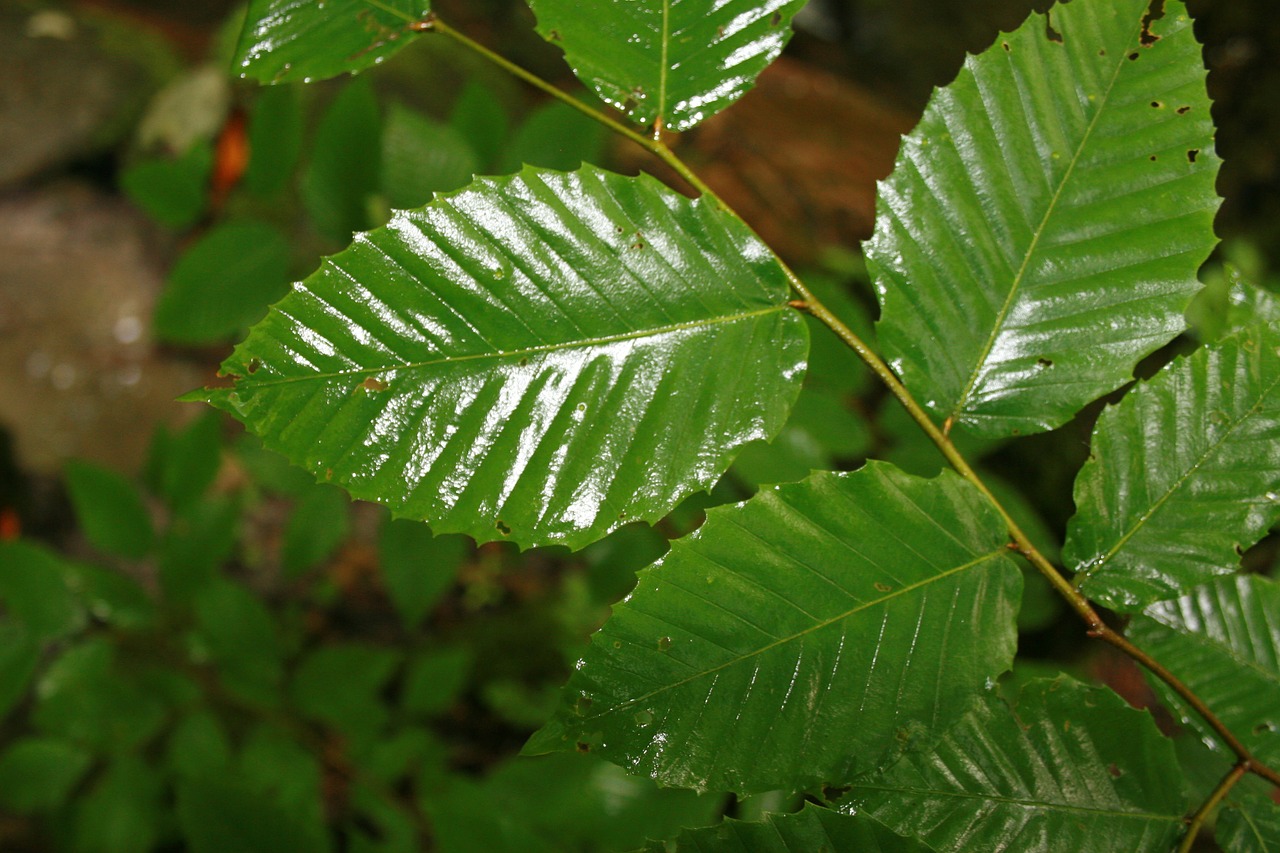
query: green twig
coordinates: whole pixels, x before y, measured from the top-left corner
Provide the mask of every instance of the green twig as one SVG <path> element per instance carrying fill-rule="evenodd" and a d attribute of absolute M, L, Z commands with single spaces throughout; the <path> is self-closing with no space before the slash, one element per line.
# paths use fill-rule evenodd
<path fill-rule="evenodd" d="M 950 422 L 940 428 L 881 357 L 809 290 L 791 268 L 778 258 L 792 289 L 800 298 L 791 306 L 807 312 L 831 331 L 873 371 L 961 477 L 978 489 L 1002 517 L 1015 549 L 1039 571 L 1088 626 L 1088 634 L 1110 644 L 1132 658 L 1166 684 L 1200 715 L 1236 756 L 1242 772 L 1252 772 L 1280 787 L 1280 773 L 1258 762 L 1249 751 L 1194 692 L 1156 660 L 1107 625 L 1089 601 L 1046 559 L 949 439 Z M 740 217 L 655 134 L 654 138 L 647 137 L 453 29 L 433 15 L 413 25 L 415 30 L 436 32 L 450 38 L 537 89 L 562 102 L 636 144 L 664 162 L 701 195 L 741 221 Z"/>
<path fill-rule="evenodd" d="M 1186 832 L 1178 848 L 1178 853 L 1190 853 L 1194 846 L 1196 839 L 1205 820 L 1212 811 L 1226 796 L 1230 791 L 1250 769 L 1247 762 L 1240 761 L 1228 772 L 1201 806 L 1189 820 Z"/>

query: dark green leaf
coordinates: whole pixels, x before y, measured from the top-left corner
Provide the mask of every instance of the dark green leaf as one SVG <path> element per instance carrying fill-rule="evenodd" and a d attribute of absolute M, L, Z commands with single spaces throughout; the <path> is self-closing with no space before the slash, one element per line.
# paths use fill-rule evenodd
<path fill-rule="evenodd" d="M 276 702 L 276 692 L 281 676 L 281 653 L 274 620 L 262 601 L 240 585 L 219 579 L 199 587 L 194 600 L 194 610 L 198 628 L 197 657 L 209 659 L 216 664 L 227 686 L 241 695 L 269 705 Z"/>
<path fill-rule="evenodd" d="M 933 849 L 918 841 L 899 834 L 870 818 L 843 814 L 810 805 L 798 813 L 769 815 L 762 822 L 751 823 L 729 819 L 716 826 L 684 830 L 675 840 L 674 853 L 839 853 L 846 851 L 861 853 L 928 853 Z M 645 853 L 663 853 L 673 849 L 656 841 L 645 848 Z"/>
<path fill-rule="evenodd" d="M 123 752 L 135 747 L 153 735 L 163 723 L 166 710 L 163 702 L 117 665 L 115 649 L 103 639 L 95 639 L 73 647 L 48 667 L 37 684 L 38 703 L 31 716 L 36 728 L 45 733 L 102 750 Z"/>
<path fill-rule="evenodd" d="M 16 814 L 27 814 L 51 811 L 61 806 L 90 765 L 91 756 L 83 750 L 68 742 L 55 738 L 26 737 L 12 741 L 0 756 L 0 806 Z"/>
<path fill-rule="evenodd" d="M 503 153 L 501 172 L 517 172 L 526 164 L 549 169 L 570 170 L 576 169 L 583 163 L 591 163 L 599 160 L 604 151 L 607 131 L 599 124 L 564 103 L 553 101 L 538 108 L 527 117 L 513 136 Z"/>
<path fill-rule="evenodd" d="M 1219 200 L 1213 189 L 1218 166 L 1200 52 L 1182 2 L 1169 0 L 1144 37 L 1148 0 L 1077 0 L 1054 7 L 1051 20 L 1035 14 L 1017 31 L 1000 36 L 992 48 L 968 60 L 954 83 L 937 91 L 918 127 L 905 139 L 894 172 L 880 187 L 875 236 L 867 247 L 867 259 L 884 311 L 877 329 L 884 352 L 914 394 L 936 413 L 989 438 L 1051 429 L 1068 421 L 1084 404 L 1130 380 L 1134 364 L 1182 331 L 1187 303 L 1199 286 L 1195 273 L 1215 243 L 1212 224 Z"/>
<path fill-rule="evenodd" d="M 733 471 L 748 486 L 755 488 L 767 483 L 796 482 L 805 478 L 811 471 L 835 468 L 838 462 L 855 460 L 864 455 L 870 444 L 871 438 L 866 422 L 851 411 L 840 396 L 806 389 L 797 400 L 787 424 L 771 444 L 755 443 L 745 448 L 734 464 Z"/>
<path fill-rule="evenodd" d="M 70 575 L 70 582 L 84 608 L 97 619 L 119 628 L 137 630 L 152 626 L 156 616 L 155 606 L 149 594 L 137 581 L 119 571 L 86 564 L 72 564 L 68 567 Z"/>
<path fill-rule="evenodd" d="M 571 0 L 530 0 L 542 36 L 563 49 L 578 78 L 606 101 L 642 124 L 657 123 L 672 130 L 687 130 L 735 101 L 750 88 L 758 74 L 779 55 L 791 34 L 790 20 L 804 4 L 802 0 L 636 0 L 624 3 L 582 3 Z"/>
<path fill-rule="evenodd" d="M 350 502 L 340 489 L 318 485 L 312 487 L 296 506 L 285 529 L 281 552 L 281 564 L 286 574 L 295 575 L 315 566 L 329 558 L 347 536 L 350 524 Z"/>
<path fill-rule="evenodd" d="M 185 252 L 175 265 L 157 304 L 154 319 L 156 336 L 163 341 L 184 344 L 202 344 L 225 340 L 259 319 L 269 303 L 286 291 L 290 247 L 283 236 L 274 226 L 246 219 L 220 224 L 209 230 Z"/>
<path fill-rule="evenodd" d="M 1251 792 L 1244 795 L 1232 796 L 1228 807 L 1221 812 L 1218 818 L 1215 839 L 1227 853 L 1277 853 L 1280 849 L 1280 804 L 1264 793 Z"/>
<path fill-rule="evenodd" d="M 400 654 L 393 649 L 365 644 L 346 643 L 321 647 L 308 654 L 302 661 L 291 681 L 290 696 L 300 712 L 313 720 L 333 726 L 358 744 L 368 743 L 388 722 L 389 712 L 380 698 L 380 692 L 400 662 Z"/>
<path fill-rule="evenodd" d="M 436 122 L 421 114 L 394 103 L 388 114 L 382 136 L 382 190 L 391 206 L 402 209 L 418 207 L 430 201 L 435 193 L 453 191 L 467 184 L 479 169 L 477 157 L 467 140 L 451 126 Z"/>
<path fill-rule="evenodd" d="M 493 802 L 504 803 L 504 810 L 514 822 L 533 831 L 554 848 L 565 850 L 631 850 L 650 839 L 673 837 L 682 826 L 699 826 L 713 821 L 722 810 L 724 795 L 697 795 L 688 791 L 659 787 L 652 780 L 636 777 L 609 763 L 586 756 L 571 754 L 512 759 L 495 769 L 485 781 L 484 789 Z"/>
<path fill-rule="evenodd" d="M 136 756 L 126 755 L 114 760 L 92 790 L 75 804 L 72 849 L 77 853 L 134 853 L 152 849 L 160 826 L 160 801 L 162 782 L 159 773 Z"/>
<path fill-rule="evenodd" d="M 1280 519 L 1280 329 L 1257 325 L 1173 363 L 1102 413 L 1094 432 L 1091 457 L 1078 476 L 1075 491 L 1076 516 L 1070 522 L 1065 559 L 1080 574 L 1080 591 L 1113 609 L 1131 611 L 1157 600 L 1173 597 L 1210 578 L 1237 569 L 1240 555 Z"/>
<path fill-rule="evenodd" d="M 221 434 L 223 419 L 215 413 L 207 412 L 186 427 L 172 434 L 162 428 L 156 433 L 148 466 L 153 473 L 155 491 L 162 496 L 175 511 L 182 512 L 194 505 L 216 477 L 221 461 Z"/>
<path fill-rule="evenodd" d="M 237 777 L 247 789 L 275 804 L 294 820 L 306 826 L 306 833 L 323 832 L 324 808 L 321 791 L 322 772 L 317 758 L 297 742 L 296 735 L 262 724 L 253 729 L 242 746 L 237 768 Z"/>
<path fill-rule="evenodd" d="M 558 543 L 577 548 L 632 520 L 656 520 L 687 495 L 715 483 L 741 444 L 777 433 L 802 380 L 807 338 L 804 322 L 787 304 L 787 280 L 775 259 L 740 222 L 705 202 L 687 200 L 646 177 L 631 180 L 588 167 L 573 174 L 529 170 L 510 178 L 485 178 L 418 211 L 405 212 L 334 257 L 284 299 L 222 366 L 238 378 L 233 389 L 209 389 L 203 398 L 239 417 L 271 447 L 359 497 L 389 503 L 398 514 L 426 519 L 437 532 L 464 532 L 481 541 L 507 538 L 525 545 Z"/>
<path fill-rule="evenodd" d="M 417 655 L 409 664 L 405 679 L 402 702 L 405 709 L 420 714 L 430 715 L 445 710 L 453 701 L 466 682 L 472 668 L 472 653 L 464 647 L 452 648 L 439 648 Z"/>
<path fill-rule="evenodd" d="M 264 798 L 237 779 L 210 775 L 184 781 L 177 786 L 177 815 L 182 834 L 191 853 L 320 853 L 331 849 L 322 826 L 292 813 L 269 798 Z"/>
<path fill-rule="evenodd" d="M 153 532 L 150 517 L 137 488 L 128 479 L 113 471 L 87 462 L 71 461 L 65 467 L 68 490 L 79 522 L 85 535 L 93 546 L 106 553 L 133 558 L 144 557 L 152 546 Z"/>
<path fill-rule="evenodd" d="M 370 84 L 362 79 L 348 84 L 327 108 L 315 132 L 310 159 L 302 176 L 302 197 L 308 213 L 321 233 L 331 240 L 344 244 L 350 240 L 353 234 L 369 225 L 368 200 L 380 187 L 381 164 L 380 159 L 382 131 L 377 99 Z"/>
<path fill-rule="evenodd" d="M 41 645 L 21 626 L 5 621 L 0 621 L 0 721 L 4 718 L 15 704 L 24 696 L 41 657 Z"/>
<path fill-rule="evenodd" d="M 459 568 L 468 551 L 466 539 L 457 535 L 434 536 L 426 525 L 414 521 L 387 519 L 382 526 L 379 541 L 379 553 L 383 582 L 389 598 L 407 629 L 413 630 L 418 627 L 429 611 L 454 582 Z"/>
<path fill-rule="evenodd" d="M 125 170 L 120 177 L 121 189 L 150 216 L 158 222 L 172 228 L 183 228 L 193 224 L 204 210 L 207 202 L 209 179 L 213 163 L 213 147 L 205 141 L 194 145 L 182 156 L 176 159 L 158 159 L 142 161 Z"/>
<path fill-rule="evenodd" d="M 971 487 L 950 473 L 926 482 L 874 461 L 854 474 L 817 473 L 802 483 L 765 489 L 745 504 L 709 510 L 706 524 L 641 575 L 636 589 L 597 634 L 571 677 L 557 716 L 531 739 L 525 752 L 586 749 L 667 784 L 702 790 L 799 790 L 820 782 L 838 782 L 879 766 L 910 746 L 926 745 L 963 714 L 968 698 L 1011 665 L 1021 577 L 1006 548 L 1007 534 L 993 508 Z"/>
<path fill-rule="evenodd" d="M 168 765 L 177 776 L 184 779 L 210 779 L 224 776 L 231 767 L 231 746 L 228 736 L 218 718 L 209 711 L 199 710 L 184 718 L 174 729 L 169 738 L 168 747 Z"/>
<path fill-rule="evenodd" d="M 173 520 L 166 532 L 160 548 L 159 580 L 166 599 L 173 603 L 189 604 L 199 589 L 214 579 L 219 568 L 235 551 L 240 519 L 240 505 L 235 498 L 216 496 L 197 503 L 184 515 Z"/>
<path fill-rule="evenodd" d="M 1129 637 L 1154 656 L 1205 701 L 1223 723 L 1266 763 L 1280 763 L 1280 588 L 1276 582 L 1256 575 L 1216 579 L 1179 599 L 1153 604 L 1130 624 Z M 1197 715 L 1185 709 L 1176 699 L 1165 694 L 1172 707 L 1180 709 L 1184 722 L 1212 742 L 1216 736 Z"/>
<path fill-rule="evenodd" d="M 464 88 L 454 103 L 449 120 L 450 126 L 456 130 L 476 154 L 481 171 L 487 171 L 496 165 L 497 159 L 505 144 L 509 125 L 508 115 L 497 95 L 480 81 L 471 80 Z"/>
<path fill-rule="evenodd" d="M 1065 677 L 1031 682 L 1022 689 L 1016 711 L 994 696 L 984 697 L 932 750 L 911 754 L 879 776 L 855 782 L 840 808 L 867 814 L 904 833 L 923 840 L 940 850 L 1078 851 L 1128 853 L 1169 849 L 1184 828 L 1183 816 L 1189 804 L 1181 789 L 1180 773 L 1170 742 L 1161 736 L 1149 714 L 1131 709 L 1111 691 L 1084 686 Z"/>
<path fill-rule="evenodd" d="M 245 187 L 250 191 L 261 196 L 270 196 L 285 186 L 294 174 L 303 143 L 303 111 L 296 87 L 278 87 L 259 90 L 252 106 L 247 131 L 250 156 L 243 178 Z"/>
<path fill-rule="evenodd" d="M 25 628 L 25 633 L 35 640 L 55 639 L 75 631 L 84 624 L 84 612 L 73 596 L 73 567 L 54 553 L 27 542 L 0 542 L 0 611 Z"/>
<path fill-rule="evenodd" d="M 412 41 L 419 34 L 411 25 L 425 19 L 431 10 L 428 0 L 331 0 L 322 3 L 311 0 L 250 0 L 244 27 L 235 55 L 235 63 L 242 76 L 268 83 L 315 80 L 360 71 L 380 62 Z"/>

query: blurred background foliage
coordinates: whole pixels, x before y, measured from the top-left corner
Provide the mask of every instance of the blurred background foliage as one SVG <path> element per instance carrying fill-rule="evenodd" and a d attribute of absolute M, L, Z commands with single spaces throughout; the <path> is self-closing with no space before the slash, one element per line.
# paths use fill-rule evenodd
<path fill-rule="evenodd" d="M 240 12 L 226 0 L 40 3 L 0 2 L 0 49 L 8 66 L 0 106 L 0 250 L 13 249 L 0 279 L 0 353 L 12 363 L 0 391 L 0 849 L 18 851 L 597 851 L 630 849 L 727 814 L 746 819 L 799 804 L 771 794 L 746 800 L 661 789 L 589 756 L 517 757 L 524 738 L 544 721 L 586 638 L 670 540 L 696 529 L 708 505 L 745 499 L 762 483 L 796 481 L 815 468 L 852 468 L 871 455 L 927 476 L 941 467 L 935 450 L 832 338 L 815 333 L 811 369 L 791 420 L 774 444 L 748 447 L 717 490 L 688 502 L 655 528 L 634 524 L 576 555 L 442 537 L 313 481 L 216 414 L 170 403 L 175 395 L 209 379 L 231 343 L 298 279 L 360 231 L 485 173 L 513 172 L 524 162 L 569 170 L 585 159 L 627 171 L 656 169 L 568 108 L 542 100 L 450 43 L 424 38 L 389 64 L 360 77 L 303 87 L 256 88 L 227 73 Z M 964 56 L 1021 22 L 1029 0 L 814 0 L 787 55 L 742 103 L 680 142 L 681 151 L 804 275 L 825 302 L 870 340 L 875 309 L 855 241 L 870 234 L 875 188 L 934 85 L 949 81 Z M 1220 4 L 1192 0 L 1220 129 L 1223 255 L 1264 283 L 1279 253 L 1278 116 L 1277 20 L 1261 0 Z M 1014 443 L 957 439 L 1051 556 L 1071 509 L 1071 487 L 1097 406 L 1063 429 Z M 1036 575 L 1030 573 L 1021 622 L 1025 675 L 1043 660 L 1110 683 L 1136 704 L 1153 701 L 1131 668 L 1087 644 Z M 528 10 L 507 0 L 441 0 L 439 10 L 458 27 L 569 89 L 575 86 L 557 51 L 534 37 Z M 1193 333 L 1210 339 L 1230 309 L 1229 277 L 1215 260 L 1193 317 Z M 1275 545 L 1267 539 L 1248 556 L 1255 568 L 1270 567 Z"/>

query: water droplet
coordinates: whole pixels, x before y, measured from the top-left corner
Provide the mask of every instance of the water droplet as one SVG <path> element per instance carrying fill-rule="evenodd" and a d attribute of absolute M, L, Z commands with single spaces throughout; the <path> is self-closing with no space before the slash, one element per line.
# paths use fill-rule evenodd
<path fill-rule="evenodd" d="M 672 644 L 672 638 L 665 636 L 658 639 L 657 646 L 660 651 L 666 651 L 670 649 Z"/>

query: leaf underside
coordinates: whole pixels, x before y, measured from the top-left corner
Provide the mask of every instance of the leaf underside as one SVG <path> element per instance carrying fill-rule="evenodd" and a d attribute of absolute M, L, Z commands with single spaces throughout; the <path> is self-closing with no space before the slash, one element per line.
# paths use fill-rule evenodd
<path fill-rule="evenodd" d="M 1078 475 L 1075 492 L 1076 515 L 1070 522 L 1065 552 L 1067 564 L 1084 575 L 1080 590 L 1114 610 L 1133 611 L 1160 599 L 1172 598 L 1213 577 L 1237 570 L 1242 552 L 1260 539 L 1280 517 L 1280 327 L 1254 326 L 1173 363 L 1102 413 L 1094 432 L 1091 457 Z"/>
<path fill-rule="evenodd" d="M 1161 736 L 1149 714 L 1130 709 L 1115 694 L 1063 678 L 1030 682 L 1023 690 L 1015 710 L 994 696 L 983 697 L 932 751 L 910 754 L 879 777 L 855 782 L 840 807 L 868 815 L 905 834 L 922 839 L 939 850 L 1084 851 L 1127 853 L 1168 849 L 1181 832 L 1186 800 L 1172 783 L 1180 777 L 1171 742 Z"/>
<path fill-rule="evenodd" d="M 715 826 L 683 830 L 674 841 L 674 853 L 842 853 L 846 851 L 861 853 L 929 853 L 930 849 L 920 842 L 903 836 L 866 817 L 848 815 L 810 805 L 799 812 L 791 814 L 772 814 L 757 823 L 728 819 Z M 666 853 L 672 848 L 661 842 L 651 842 L 642 853 Z"/>
<path fill-rule="evenodd" d="M 1199 286 L 1195 273 L 1216 242 L 1211 225 L 1219 200 L 1213 188 L 1218 165 L 1198 45 L 1182 3 L 1171 0 L 1145 36 L 1142 24 L 1149 0 L 1077 0 L 1054 8 L 1051 20 L 1038 14 L 979 56 L 970 56 L 955 82 L 936 92 L 919 126 L 905 139 L 894 172 L 880 187 L 875 235 L 867 247 L 868 262 L 883 310 L 876 332 L 891 363 L 917 397 L 936 413 L 988 438 L 1052 429 L 1068 421 L 1084 404 L 1130 380 L 1134 364 L 1182 331 L 1184 308 Z"/>
<path fill-rule="evenodd" d="M 576 75 L 602 99 L 643 125 L 659 122 L 663 128 L 680 131 L 692 127 L 740 98 L 753 84 L 760 72 L 779 55 L 791 34 L 790 22 L 805 0 L 643 0 L 586 4 L 573 0 L 529 0 L 538 20 L 538 32 L 562 48 Z"/>
<path fill-rule="evenodd" d="M 326 0 L 250 0 L 243 29 L 235 53 L 234 66 L 242 75 L 265 83 L 306 82 L 359 71 L 379 63 L 415 39 L 419 34 L 410 25 L 423 20 L 431 12 L 428 0 Z"/>
<path fill-rule="evenodd" d="M 573 174 L 528 168 L 517 176 L 482 179 L 419 210 L 398 212 L 388 226 L 362 235 L 282 299 L 223 364 L 235 387 L 203 391 L 203 398 L 241 419 L 272 448 L 359 498 L 387 503 L 400 515 L 429 521 L 436 532 L 462 532 L 480 541 L 507 539 L 524 545 L 557 544 L 578 548 L 633 520 L 657 520 L 692 492 L 711 487 L 742 444 L 777 434 L 799 390 L 808 349 L 803 318 L 787 306 L 788 282 L 775 258 L 738 219 L 671 192 L 649 177 L 627 178 L 586 166 Z"/>
<path fill-rule="evenodd" d="M 673 786 L 742 792 L 804 788 L 820 782 L 838 783 L 884 764 L 906 748 L 929 742 L 963 714 L 969 697 L 1010 665 L 1016 640 L 1014 624 L 1022 577 L 1007 553 L 1005 529 L 994 511 L 973 488 L 949 472 L 932 481 L 908 476 L 889 465 L 873 462 L 854 474 L 815 473 L 802 483 L 768 488 L 744 504 L 712 510 L 700 531 L 675 543 L 668 555 L 640 575 L 638 586 L 596 634 L 566 688 L 561 710 L 526 746 L 526 752 L 585 749 Z"/>
<path fill-rule="evenodd" d="M 1274 766 L 1280 759 L 1280 584 L 1261 576 L 1247 575 L 1215 579 L 1179 599 L 1155 603 L 1129 624 L 1128 635 L 1175 674 L 1208 705 L 1259 759 Z M 1180 710 L 1184 722 L 1210 741 L 1217 737 L 1201 720 L 1158 684 L 1170 707 Z"/>

